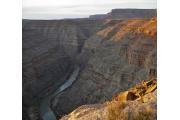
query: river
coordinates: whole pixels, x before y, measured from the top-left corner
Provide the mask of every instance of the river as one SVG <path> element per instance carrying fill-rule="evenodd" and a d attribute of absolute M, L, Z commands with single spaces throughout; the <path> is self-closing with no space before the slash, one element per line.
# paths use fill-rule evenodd
<path fill-rule="evenodd" d="M 40 115 L 43 120 L 56 120 L 56 116 L 52 110 L 50 106 L 51 105 L 50 102 L 52 98 L 58 94 L 66 89 L 71 86 L 76 79 L 79 73 L 80 69 L 80 68 L 78 65 L 76 68 L 70 76 L 63 85 L 59 86 L 59 88 L 52 94 L 43 99 L 40 105 Z"/>

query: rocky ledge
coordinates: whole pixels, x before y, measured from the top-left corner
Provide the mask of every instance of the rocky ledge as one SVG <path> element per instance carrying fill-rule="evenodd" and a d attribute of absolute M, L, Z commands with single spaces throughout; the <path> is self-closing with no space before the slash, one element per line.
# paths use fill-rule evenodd
<path fill-rule="evenodd" d="M 157 87 L 157 83 L 156 79 L 153 79 L 149 81 L 144 81 L 139 84 L 138 84 L 126 91 L 120 93 L 110 101 L 101 104 L 97 104 L 85 105 L 81 106 L 69 114 L 59 119 L 60 120 L 156 120 L 157 118 L 157 109 L 156 111 L 157 103 L 157 95 L 156 91 Z"/>

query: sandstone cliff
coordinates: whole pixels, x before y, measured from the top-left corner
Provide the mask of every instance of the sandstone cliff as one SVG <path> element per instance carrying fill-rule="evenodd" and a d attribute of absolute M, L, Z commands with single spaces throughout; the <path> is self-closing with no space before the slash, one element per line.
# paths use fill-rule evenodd
<path fill-rule="evenodd" d="M 157 109 L 156 111 L 157 103 L 157 94 L 156 92 L 157 84 L 155 79 L 150 81 L 141 83 L 126 91 L 120 93 L 120 94 L 113 98 L 113 100 L 101 104 L 85 105 L 79 107 L 68 115 L 64 116 L 59 120 L 156 120 L 157 118 Z"/>

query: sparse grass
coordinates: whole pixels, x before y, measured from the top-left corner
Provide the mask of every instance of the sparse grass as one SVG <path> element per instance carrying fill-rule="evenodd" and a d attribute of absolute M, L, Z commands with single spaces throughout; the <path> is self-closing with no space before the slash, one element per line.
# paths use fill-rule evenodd
<path fill-rule="evenodd" d="M 140 111 L 126 112 L 122 112 L 122 110 L 128 105 L 124 102 L 121 102 L 117 101 L 119 102 L 114 102 L 110 103 L 109 107 L 108 108 L 108 120 L 156 120 L 156 110 L 152 109 L 154 108 L 149 107 L 144 110 Z"/>
<path fill-rule="evenodd" d="M 156 111 L 155 110 L 151 108 L 147 108 L 146 110 L 138 113 L 139 114 L 135 116 L 133 120 L 156 120 Z"/>
<path fill-rule="evenodd" d="M 126 107 L 126 103 L 124 102 L 119 102 L 119 101 L 115 103 L 112 102 L 112 104 L 111 102 L 108 108 L 108 120 L 121 120 L 122 118 L 121 114 L 121 110 L 125 108 Z"/>

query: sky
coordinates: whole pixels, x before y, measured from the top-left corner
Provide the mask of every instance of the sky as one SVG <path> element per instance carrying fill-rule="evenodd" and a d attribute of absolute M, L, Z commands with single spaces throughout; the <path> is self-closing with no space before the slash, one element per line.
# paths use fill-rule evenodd
<path fill-rule="evenodd" d="M 156 8 L 156 0 L 23 0 L 23 10 L 22 12 L 23 16 L 21 16 L 25 19 L 54 19 L 73 18 L 82 18 L 90 16 L 88 15 L 99 14 L 104 14 L 110 12 L 112 9 L 117 8 L 141 8 L 141 9 L 145 8 L 147 9 Z"/>

